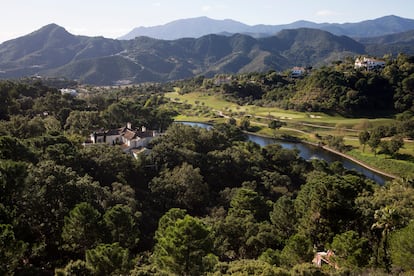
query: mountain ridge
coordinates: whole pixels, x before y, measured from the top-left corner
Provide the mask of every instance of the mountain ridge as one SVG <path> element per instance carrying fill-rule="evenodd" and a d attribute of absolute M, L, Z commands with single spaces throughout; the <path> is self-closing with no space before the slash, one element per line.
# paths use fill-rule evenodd
<path fill-rule="evenodd" d="M 121 40 L 73 35 L 60 26 L 53 24 L 49 24 L 27 35 L 0 44 L 0 79 L 15 78 L 37 75 L 48 77 L 62 77 L 78 80 L 82 83 L 93 84 L 105 84 L 151 82 L 160 82 L 188 78 L 198 75 L 210 76 L 221 73 L 233 74 L 272 70 L 282 71 L 295 66 L 319 66 L 349 56 L 377 53 L 379 57 L 389 50 L 414 51 L 411 41 L 414 41 L 414 32 L 409 32 L 387 38 L 391 46 L 384 47 L 380 45 L 367 43 L 373 40 L 366 39 L 364 44 L 346 36 L 338 36 L 323 30 L 304 28 L 283 30 L 275 35 L 256 38 L 243 34 L 220 35 L 211 34 L 196 38 L 183 38 L 175 40 L 163 40 L 146 37 L 138 37 L 132 40 Z"/>
<path fill-rule="evenodd" d="M 301 65 L 313 65 L 321 63 L 330 58 L 332 51 L 338 56 L 353 53 L 364 54 L 364 46 L 350 38 L 340 37 L 324 31 L 306 28 L 293 30 L 285 30 L 272 37 L 256 38 L 241 34 L 226 36 L 211 34 L 197 38 L 183 38 L 176 40 L 161 40 L 148 37 L 139 37 L 132 40 L 124 41 L 96 37 L 74 36 L 58 25 L 50 24 L 32 33 L 0 45 L 0 78 L 20 77 L 30 75 L 37 75 L 63 77 L 79 80 L 86 83 L 99 84 L 110 84 L 122 81 L 133 82 L 164 81 L 187 78 L 197 75 L 213 75 L 219 73 L 243 73 L 251 71 L 284 70 L 292 66 Z"/>
<path fill-rule="evenodd" d="M 414 29 L 414 20 L 393 15 L 389 15 L 378 18 L 352 23 L 318 23 L 302 20 L 296 21 L 288 24 L 274 25 L 267 25 L 263 24 L 253 25 L 249 25 L 230 19 L 217 20 L 206 17 L 205 16 L 185 19 L 181 19 L 169 22 L 163 25 L 159 25 L 150 27 L 139 27 L 135 28 L 126 34 L 117 39 L 126 40 L 132 39 L 138 36 L 148 36 L 154 38 L 168 40 L 173 40 L 185 37 L 190 37 L 197 38 L 208 34 L 229 33 L 248 33 L 254 37 L 263 36 L 271 36 L 284 29 L 311 28 L 325 30 L 337 35 L 344 35 L 352 37 L 372 37 L 402 32 Z"/>

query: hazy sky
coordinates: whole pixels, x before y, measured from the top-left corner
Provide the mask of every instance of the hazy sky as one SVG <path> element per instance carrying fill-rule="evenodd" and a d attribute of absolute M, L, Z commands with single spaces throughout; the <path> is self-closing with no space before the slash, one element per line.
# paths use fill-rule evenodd
<path fill-rule="evenodd" d="M 233 19 L 250 25 L 261 24 L 285 24 L 300 20 L 335 23 L 356 22 L 392 14 L 407 18 L 414 19 L 414 0 L 298 0 L 294 1 L 286 0 L 130 0 L 0 0 L 1 13 L 0 20 L 0 43 L 4 41 L 24 35 L 50 23 L 55 23 L 65 28 L 70 32 L 77 35 L 100 36 L 115 38 L 125 34 L 135 27 L 161 25 L 177 19 L 205 16 L 215 19 Z"/>

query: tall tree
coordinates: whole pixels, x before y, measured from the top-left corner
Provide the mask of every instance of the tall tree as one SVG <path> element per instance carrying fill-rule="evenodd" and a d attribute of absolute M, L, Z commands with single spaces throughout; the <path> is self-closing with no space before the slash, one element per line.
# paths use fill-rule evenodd
<path fill-rule="evenodd" d="M 157 195 L 162 204 L 167 208 L 178 207 L 185 208 L 192 211 L 196 211 L 200 212 L 202 207 L 208 198 L 209 191 L 207 185 L 204 181 L 199 168 L 195 168 L 191 165 L 184 162 L 181 166 L 177 167 L 172 170 L 166 169 L 162 172 L 159 177 L 156 177 L 151 181 L 150 186 L 151 191 Z"/>
<path fill-rule="evenodd" d="M 389 252 L 389 238 L 390 234 L 396 227 L 400 222 L 401 218 L 396 210 L 388 206 L 384 206 L 386 207 L 376 210 L 374 216 L 375 222 L 372 226 L 372 230 L 378 230 L 381 234 L 380 246 L 377 252 L 377 259 L 383 264 L 385 269 L 389 272 L 391 268 L 391 262 Z"/>
<path fill-rule="evenodd" d="M 97 144 L 95 145 L 86 147 L 80 150 L 79 157 L 79 165 L 82 169 L 83 172 L 88 174 L 103 185 L 108 186 L 115 182 L 119 182 L 124 184 L 129 183 L 135 183 L 136 179 L 139 178 L 140 174 L 138 163 L 134 160 L 132 156 L 126 154 L 118 147 L 110 146 L 103 144 Z"/>
<path fill-rule="evenodd" d="M 100 116 L 99 112 L 93 111 L 81 111 L 73 110 L 67 118 L 64 128 L 71 134 L 79 134 L 85 136 L 89 135 L 93 131 L 103 126 L 104 122 Z"/>
<path fill-rule="evenodd" d="M 243 117 L 240 122 L 239 124 L 241 129 L 244 130 L 248 130 L 250 127 L 250 119 L 247 117 Z"/>
<path fill-rule="evenodd" d="M 157 240 L 154 250 L 154 261 L 157 266 L 169 274 L 186 275 L 201 275 L 205 269 L 203 265 L 203 258 L 212 252 L 212 243 L 209 237 L 210 233 L 209 229 L 204 224 L 202 221 L 187 214 L 183 219 L 178 219 L 163 231 L 158 231 Z"/>
<path fill-rule="evenodd" d="M 404 146 L 404 141 L 402 136 L 393 136 L 389 142 L 388 150 L 391 155 L 394 156 L 399 150 L 401 148 Z"/>
<path fill-rule="evenodd" d="M 112 238 L 112 242 L 118 242 L 122 247 L 127 248 L 131 248 L 135 247 L 139 240 L 140 230 L 139 232 L 138 225 L 139 213 L 134 214 L 129 206 L 118 204 L 113 207 L 107 210 L 103 216 L 103 220 L 106 227 L 109 231 Z"/>
<path fill-rule="evenodd" d="M 14 137 L 6 136 L 1 136 L 0 139 L 0 159 L 10 159 L 16 161 L 34 161 L 35 157 L 31 150 L 31 149 L 26 146 L 24 146 L 20 140 Z"/>
<path fill-rule="evenodd" d="M 346 267 L 352 269 L 359 267 L 363 267 L 368 264 L 371 254 L 369 244 L 369 240 L 364 237 L 359 237 L 358 233 L 353 230 L 338 234 L 334 237 L 331 245 L 331 249 L 334 250 L 336 256 L 338 256 L 338 263 L 340 267 Z"/>
<path fill-rule="evenodd" d="M 86 264 L 92 269 L 94 275 L 124 275 L 128 274 L 131 268 L 132 264 L 130 258 L 128 249 L 123 249 L 117 242 L 112 244 L 100 244 L 94 248 L 86 251 L 85 256 L 86 260 Z"/>
<path fill-rule="evenodd" d="M 72 260 L 63 268 L 59 268 L 55 269 L 55 276 L 66 276 L 70 275 L 83 276 L 88 276 L 93 274 L 93 272 L 91 268 L 87 265 L 85 261 L 81 260 L 72 261 Z"/>
<path fill-rule="evenodd" d="M 283 196 L 277 200 L 273 205 L 273 209 L 270 213 L 270 219 L 276 230 L 276 232 L 281 239 L 281 240 L 286 241 L 290 236 L 294 234 L 296 230 L 297 220 L 297 216 L 294 207 L 294 201 L 287 196 Z"/>
<path fill-rule="evenodd" d="M 371 132 L 370 137 L 368 141 L 368 144 L 371 148 L 375 155 L 377 154 L 377 149 L 381 142 L 381 138 L 385 135 L 379 130 L 375 130 Z"/>
<path fill-rule="evenodd" d="M 365 149 L 365 146 L 368 142 L 370 138 L 370 136 L 369 132 L 365 130 L 365 131 L 360 132 L 358 138 L 359 138 L 359 142 L 362 146 L 363 144 L 363 153 Z"/>
<path fill-rule="evenodd" d="M 296 234 L 291 236 L 287 242 L 280 255 L 282 267 L 292 267 L 298 264 L 310 262 L 312 260 L 313 252 L 312 243 L 309 237 L 300 234 Z"/>
<path fill-rule="evenodd" d="M 298 228 L 300 233 L 304 233 L 311 238 L 313 243 L 319 248 L 323 248 L 325 244 L 331 240 L 335 234 L 350 230 L 351 225 L 356 224 L 356 208 L 354 202 L 358 195 L 371 187 L 368 182 L 365 182 L 364 178 L 353 175 L 347 175 L 343 176 L 337 175 L 329 175 L 322 172 L 314 171 L 308 175 L 308 179 L 306 184 L 302 186 L 294 203 L 299 221 Z"/>
<path fill-rule="evenodd" d="M 2 210 L 0 212 L 0 223 L 12 223 L 13 214 L 15 214 L 17 210 L 17 206 L 21 203 L 21 199 L 25 187 L 24 183 L 27 175 L 27 164 L 22 162 L 17 162 L 9 160 L 0 160 L 0 206 Z"/>
<path fill-rule="evenodd" d="M 414 190 L 413 181 L 409 179 L 397 179 L 382 186 L 375 187 L 375 192 L 367 193 L 366 195 L 358 197 L 356 201 L 356 205 L 361 216 L 362 216 L 361 223 L 366 236 L 372 240 L 372 247 L 374 252 L 373 259 L 374 263 L 379 267 L 390 269 L 390 259 L 388 247 L 389 241 L 389 234 L 393 231 L 406 226 L 414 217 Z"/>
<path fill-rule="evenodd" d="M 249 213 L 253 215 L 257 221 L 262 221 L 268 218 L 269 208 L 264 201 L 263 197 L 259 196 L 258 193 L 250 189 L 241 188 L 237 190 L 230 203 L 231 208 L 229 212 L 238 214 Z"/>
<path fill-rule="evenodd" d="M 66 216 L 64 220 L 64 225 L 62 231 L 62 238 L 64 242 L 63 248 L 70 251 L 83 254 L 85 250 L 95 247 L 101 240 L 101 233 L 102 233 L 100 221 L 102 215 L 94 208 L 89 203 L 83 202 L 76 205 L 74 209 L 70 211 L 69 216 Z"/>
<path fill-rule="evenodd" d="M 22 241 L 16 239 L 12 226 L 8 224 L 0 224 L 0 275 L 14 275 L 15 271 L 22 263 L 22 259 L 24 254 L 27 247 L 27 244 Z"/>
<path fill-rule="evenodd" d="M 87 175 L 81 177 L 70 168 L 59 165 L 52 161 L 43 161 L 34 165 L 30 165 L 28 169 L 28 175 L 25 182 L 25 188 L 18 203 L 19 213 L 20 211 L 19 221 L 20 227 L 27 227 L 27 231 L 33 231 L 32 235 L 42 240 L 45 239 L 48 246 L 55 248 L 59 245 L 59 241 L 61 236 L 61 231 L 64 224 L 64 217 L 74 208 L 77 203 L 85 201 L 97 207 L 106 197 L 106 191 L 95 182 Z"/>

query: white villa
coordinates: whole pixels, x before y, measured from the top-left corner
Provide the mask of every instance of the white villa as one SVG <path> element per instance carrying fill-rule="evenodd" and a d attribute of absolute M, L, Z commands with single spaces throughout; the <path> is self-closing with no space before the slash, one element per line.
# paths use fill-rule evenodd
<path fill-rule="evenodd" d="M 291 77 L 299 77 L 306 73 L 306 69 L 304 67 L 300 67 L 296 66 L 291 69 Z"/>
<path fill-rule="evenodd" d="M 103 130 L 93 132 L 90 136 L 90 139 L 93 144 L 100 143 L 104 143 L 112 145 L 116 145 L 117 144 L 121 146 L 125 152 L 131 152 L 132 149 L 145 148 L 148 144 L 154 137 L 158 136 L 158 133 L 154 130 L 147 130 L 144 126 L 139 129 L 132 129 L 130 122 L 126 126 L 117 129 Z"/>
<path fill-rule="evenodd" d="M 357 58 L 354 65 L 356 69 L 360 68 L 364 68 L 368 70 L 371 70 L 383 68 L 385 65 L 385 61 L 372 58 L 362 57 L 364 58 Z"/>

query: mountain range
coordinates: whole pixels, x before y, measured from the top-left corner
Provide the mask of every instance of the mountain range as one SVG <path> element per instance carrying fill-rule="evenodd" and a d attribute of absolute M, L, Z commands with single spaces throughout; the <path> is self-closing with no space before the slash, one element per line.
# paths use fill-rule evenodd
<path fill-rule="evenodd" d="M 297 21 L 289 24 L 279 25 L 263 25 L 263 24 L 251 26 L 231 19 L 217 20 L 206 17 L 201 17 L 186 19 L 181 19 L 162 25 L 150 27 L 139 27 L 134 29 L 125 35 L 118 38 L 125 40 L 133 39 L 140 36 L 146 36 L 159 39 L 168 40 L 173 40 L 188 37 L 197 38 L 209 34 L 225 34 L 229 35 L 237 33 L 247 34 L 253 37 L 262 37 L 276 35 L 279 31 L 287 29 L 310 28 L 324 30 L 336 35 L 345 35 L 353 38 L 364 37 L 372 37 L 408 31 L 414 29 L 414 20 L 391 15 L 375 19 L 354 23 L 316 23 L 308 21 Z"/>
<path fill-rule="evenodd" d="M 97 37 L 77 36 L 69 33 L 62 27 L 55 24 L 51 24 L 29 34 L 0 44 L 0 78 L 5 79 L 37 75 L 49 77 L 63 77 L 77 80 L 82 83 L 105 85 L 124 83 L 157 82 L 187 78 L 197 75 L 213 76 L 218 73 L 241 73 L 272 70 L 285 70 L 294 66 L 316 66 L 329 63 L 347 56 L 351 56 L 374 53 L 379 56 L 388 53 L 395 54 L 402 51 L 408 54 L 414 54 L 414 30 L 385 36 L 353 39 L 347 36 L 339 36 L 323 30 L 308 28 L 289 29 L 283 30 L 272 36 L 253 37 L 245 34 L 231 34 L 224 35 L 210 34 L 197 38 L 184 38 L 173 40 L 162 40 L 143 36 L 128 40 L 120 40 Z"/>

